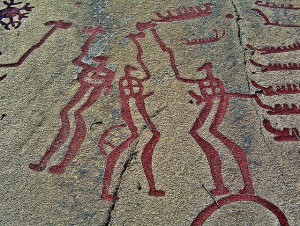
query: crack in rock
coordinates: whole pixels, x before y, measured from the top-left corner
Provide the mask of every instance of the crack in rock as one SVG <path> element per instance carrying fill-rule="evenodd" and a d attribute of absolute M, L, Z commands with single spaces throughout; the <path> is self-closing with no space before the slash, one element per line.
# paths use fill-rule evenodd
<path fill-rule="evenodd" d="M 244 65 L 245 75 L 247 82 L 248 93 L 249 91 L 250 93 L 250 84 L 249 77 L 247 73 L 247 62 L 246 51 L 244 46 L 242 35 L 243 37 L 242 30 L 241 22 L 242 18 L 241 15 L 239 11 L 236 2 L 235 4 L 235 0 L 230 0 L 231 5 L 233 6 L 236 18 L 237 19 L 235 19 L 238 31 L 238 34 L 239 44 L 242 50 L 243 54 L 243 61 Z"/>
<path fill-rule="evenodd" d="M 114 196 L 118 196 L 118 195 L 121 185 L 122 180 L 125 173 L 128 168 L 132 162 L 132 161 L 137 155 L 138 151 L 136 151 L 136 148 L 139 142 L 139 138 L 138 138 L 134 145 L 134 147 L 132 148 L 129 156 L 125 162 L 123 166 L 123 168 L 120 174 L 120 175 L 117 186 L 114 192 L 113 193 Z M 117 200 L 114 200 L 111 206 L 108 211 L 108 215 L 106 220 L 104 226 L 109 226 L 110 223 L 112 218 L 112 214 L 115 208 Z M 167 108 L 167 106 L 163 106 L 163 107 L 155 111 L 150 117 L 150 118 L 154 118 L 156 117 L 163 111 Z M 141 131 L 139 137 L 140 137 L 143 132 L 149 127 L 146 126 L 142 126 Z"/>
<path fill-rule="evenodd" d="M 129 156 L 125 162 L 123 166 L 123 168 L 120 174 L 117 186 L 114 192 L 113 191 L 113 196 L 117 197 L 121 186 L 121 184 L 122 180 L 124 175 L 126 171 L 130 165 L 133 159 L 136 157 L 137 153 L 136 148 L 139 142 L 139 140 L 137 140 L 134 145 L 134 146 L 131 151 Z M 106 221 L 104 225 L 107 226 L 109 226 L 110 223 L 112 218 L 112 214 L 115 208 L 117 200 L 115 199 L 112 204 L 108 211 L 108 215 Z"/>

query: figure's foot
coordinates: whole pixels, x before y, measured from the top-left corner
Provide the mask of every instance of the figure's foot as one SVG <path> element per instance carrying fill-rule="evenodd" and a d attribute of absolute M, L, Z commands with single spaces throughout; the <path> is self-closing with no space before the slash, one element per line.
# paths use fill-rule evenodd
<path fill-rule="evenodd" d="M 238 191 L 240 192 L 238 193 L 243 194 L 249 194 L 250 195 L 255 194 L 254 188 L 251 186 L 247 186 L 246 188 L 246 186 Z"/>
<path fill-rule="evenodd" d="M 162 190 L 151 189 L 148 194 L 150 195 L 148 196 L 151 196 L 160 197 L 165 195 L 165 192 Z"/>
<path fill-rule="evenodd" d="M 119 197 L 117 196 L 112 195 L 108 194 L 102 194 L 101 197 L 102 200 L 110 202 L 118 201 L 119 199 Z"/>
<path fill-rule="evenodd" d="M 44 169 L 45 171 L 46 166 L 44 166 L 40 164 L 35 164 L 31 163 L 30 165 L 29 163 L 29 168 L 34 171 L 39 172 L 43 171 Z"/>
<path fill-rule="evenodd" d="M 60 165 L 56 165 L 51 167 L 50 166 L 49 172 L 52 174 L 63 174 L 65 171 L 65 167 L 64 167 Z"/>
<path fill-rule="evenodd" d="M 225 187 L 221 188 L 216 188 L 210 191 L 211 195 L 214 196 L 218 196 L 225 195 L 230 193 L 230 190 Z"/>

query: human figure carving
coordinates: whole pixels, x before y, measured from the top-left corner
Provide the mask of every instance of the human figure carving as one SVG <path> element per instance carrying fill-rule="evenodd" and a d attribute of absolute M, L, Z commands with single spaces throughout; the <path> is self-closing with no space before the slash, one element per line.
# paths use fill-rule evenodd
<path fill-rule="evenodd" d="M 84 119 L 82 115 L 83 112 L 91 107 L 99 98 L 104 89 L 104 95 L 108 95 L 112 87 L 111 83 L 114 79 L 115 73 L 105 67 L 109 59 L 107 56 L 98 56 L 93 58 L 94 62 L 99 63 L 95 67 L 83 62 L 83 58 L 87 55 L 90 45 L 103 30 L 100 26 L 96 28 L 88 28 L 84 30 L 84 33 L 90 35 L 86 42 L 81 48 L 82 53 L 78 57 L 73 60 L 73 64 L 82 67 L 82 71 L 78 75 L 77 80 L 79 81 L 80 85 L 79 89 L 73 97 L 63 108 L 60 113 L 60 116 L 62 124 L 58 134 L 38 164 L 30 164 L 30 169 L 37 171 L 43 171 L 51 157 L 55 152 L 61 148 L 63 144 L 67 141 L 70 135 L 71 131 L 69 116 L 68 115 L 71 109 L 82 100 L 85 95 L 91 90 L 87 100 L 79 109 L 74 112 L 75 122 L 76 125 L 74 134 L 63 160 L 57 165 L 50 167 L 50 173 L 55 174 L 62 174 L 75 157 L 79 150 L 81 145 L 83 142 L 86 135 L 86 130 L 87 130 Z"/>
<path fill-rule="evenodd" d="M 156 189 L 152 167 L 152 160 L 154 149 L 160 138 L 160 133 L 148 114 L 145 104 L 145 99 L 154 94 L 153 92 L 143 95 L 144 88 L 143 83 L 151 78 L 151 75 L 148 69 L 142 60 L 143 51 L 138 39 L 146 37 L 144 33 L 141 32 L 137 34 L 130 34 L 128 36 L 135 44 L 138 51 L 137 60 L 142 67 L 146 75 L 144 78 L 140 79 L 136 78 L 132 74 L 132 72 L 138 69 L 130 65 L 127 65 L 124 70 L 125 74 L 119 81 L 119 85 L 121 101 L 121 115 L 131 133 L 131 135 L 117 147 L 113 148 L 112 152 L 108 156 L 103 181 L 101 199 L 108 201 L 112 201 L 119 198 L 109 194 L 109 190 L 114 169 L 119 156 L 137 139 L 138 135 L 137 127 L 134 123 L 129 102 L 133 99 L 139 112 L 152 134 L 151 138 L 145 146 L 141 155 L 141 161 L 149 186 L 149 196 L 164 196 L 166 192 Z M 101 147 L 99 152 L 103 153 L 101 149 L 105 143 L 105 137 L 103 137 L 108 135 L 105 131 L 100 139 L 99 146 Z M 118 127 L 124 127 L 122 124 Z M 111 131 L 110 127 L 107 131 Z M 117 127 L 113 126 L 112 129 Z"/>
<path fill-rule="evenodd" d="M 204 106 L 190 131 L 191 136 L 192 136 L 204 152 L 209 162 L 211 172 L 215 187 L 210 193 L 215 196 L 229 194 L 229 189 L 225 187 L 222 176 L 221 169 L 221 160 L 218 153 L 211 143 L 205 140 L 197 131 L 203 126 L 212 110 L 214 104 L 218 102 L 218 108 L 213 121 L 209 129 L 210 134 L 222 142 L 232 154 L 238 164 L 244 183 L 244 187 L 240 190 L 240 194 L 254 194 L 254 192 L 247 160 L 246 155 L 239 145 L 234 142 L 221 133 L 218 129 L 225 117 L 230 98 L 234 97 L 239 98 L 252 98 L 257 99 L 255 95 L 232 93 L 227 93 L 223 84 L 219 79 L 214 77 L 212 71 L 212 63 L 206 63 L 197 69 L 198 72 L 206 72 L 206 77 L 203 79 L 186 79 L 181 76 L 177 67 L 175 57 L 172 49 L 167 47 L 166 45 L 160 37 L 154 25 L 147 24 L 147 27 L 150 28 L 154 38 L 163 52 L 168 52 L 171 66 L 177 80 L 185 83 L 198 84 L 201 96 L 192 91 L 187 92 L 196 100 L 198 105 L 204 104 Z M 144 27 L 139 24 L 139 27 Z"/>

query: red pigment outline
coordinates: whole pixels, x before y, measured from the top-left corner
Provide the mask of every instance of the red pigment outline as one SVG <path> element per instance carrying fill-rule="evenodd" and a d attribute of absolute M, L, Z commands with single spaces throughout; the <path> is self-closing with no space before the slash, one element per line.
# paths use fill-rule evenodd
<path fill-rule="evenodd" d="M 273 8 L 278 8 L 292 10 L 300 10 L 300 7 L 295 7 L 291 4 L 287 5 L 287 6 L 282 3 L 280 5 L 273 2 L 267 2 L 264 4 L 263 5 L 263 1 L 256 1 L 255 4 L 262 7 Z"/>
<path fill-rule="evenodd" d="M 212 63 L 206 63 L 196 70 L 200 72 L 205 70 L 207 74 L 206 78 L 197 80 L 182 78 L 176 65 L 174 53 L 172 49 L 167 47 L 158 34 L 156 29 L 152 28 L 151 31 L 154 38 L 160 47 L 162 51 L 168 53 L 170 60 L 170 64 L 177 80 L 188 83 L 198 84 L 201 94 L 200 96 L 192 91 L 187 92 L 197 101 L 197 104 L 205 103 L 205 104 L 189 133 L 203 150 L 209 162 L 212 177 L 214 181 L 215 187 L 210 193 L 214 196 L 229 194 L 229 189 L 226 188 L 223 182 L 221 170 L 221 160 L 217 152 L 211 144 L 198 134 L 198 130 L 203 126 L 207 118 L 213 107 L 214 102 L 216 98 L 220 98 L 218 109 L 213 121 L 209 129 L 210 133 L 219 140 L 230 150 L 238 165 L 242 175 L 244 186 L 240 191 L 241 194 L 254 194 L 250 173 L 248 166 L 248 162 L 245 154 L 241 147 L 229 139 L 220 132 L 218 130 L 219 125 L 221 124 L 225 116 L 229 101 L 230 98 L 255 98 L 258 96 L 254 95 L 231 93 L 227 93 L 224 86 L 221 81 L 213 76 L 212 71 Z M 206 90 L 211 89 L 211 95 Z"/>
<path fill-rule="evenodd" d="M 252 59 L 250 59 L 250 63 L 254 65 L 255 66 L 260 67 L 262 68 L 261 72 L 277 71 L 287 71 L 300 70 L 300 63 L 290 63 L 286 64 L 274 63 L 275 64 L 270 63 L 267 65 L 263 65 L 259 63 L 258 63 Z"/>
<path fill-rule="evenodd" d="M 143 50 L 141 45 L 138 40 L 145 37 L 145 33 L 141 32 L 137 34 L 129 34 L 127 37 L 134 43 L 137 50 L 137 61 L 142 68 L 146 75 L 143 79 L 139 79 L 132 76 L 131 72 L 138 69 L 130 65 L 126 65 L 124 69 L 125 75 L 119 80 L 119 86 L 121 101 L 121 109 L 120 113 L 127 126 L 131 133 L 131 136 L 129 137 L 119 145 L 117 147 L 109 145 L 106 141 L 105 138 L 112 129 L 119 128 L 119 126 L 114 126 L 105 131 L 101 136 L 99 142 L 100 152 L 104 153 L 103 145 L 107 144 L 113 148 L 113 149 L 108 156 L 102 184 L 102 190 L 101 199 L 107 201 L 115 201 L 119 199 L 115 194 L 109 194 L 109 190 L 113 174 L 117 161 L 120 156 L 138 137 L 138 132 L 132 116 L 132 110 L 130 106 L 130 100 L 134 100 L 138 110 L 152 134 L 151 138 L 145 146 L 141 155 L 141 160 L 144 172 L 149 186 L 149 190 L 148 195 L 158 197 L 166 195 L 164 191 L 156 189 L 152 166 L 152 159 L 155 147 L 160 138 L 160 133 L 153 122 L 152 122 L 145 105 L 145 99 L 154 94 L 153 92 L 143 95 L 144 85 L 143 87 L 143 82 L 149 80 L 151 77 L 150 71 L 142 60 Z M 144 25 L 141 24 L 141 30 Z M 149 22 L 147 26 L 151 25 Z"/>
<path fill-rule="evenodd" d="M 75 131 L 66 153 L 62 161 L 58 165 L 50 166 L 49 172 L 53 174 L 61 174 L 65 172 L 65 170 L 70 164 L 76 156 L 83 142 L 87 132 L 87 130 L 83 116 L 82 117 L 83 112 L 90 108 L 100 97 L 103 90 L 106 89 L 104 95 L 108 95 L 112 87 L 111 83 L 114 79 L 115 73 L 105 67 L 109 58 L 106 56 L 97 56 L 92 59 L 99 64 L 95 67 L 83 62 L 83 58 L 87 55 L 90 46 L 99 34 L 103 33 L 103 30 L 101 26 L 94 28 L 86 28 L 84 31 L 85 34 L 91 34 L 81 48 L 81 54 L 73 60 L 73 64 L 77 66 L 82 67 L 82 71 L 78 74 L 77 79 L 80 83 L 80 87 L 76 93 L 71 99 L 63 108 L 60 113 L 61 123 L 61 127 L 56 137 L 53 141 L 49 148 L 45 153 L 38 164 L 30 164 L 30 169 L 40 172 L 44 170 L 53 154 L 57 152 L 68 139 L 71 134 L 71 129 L 69 117 L 69 111 L 79 103 L 91 88 L 91 91 L 86 102 L 82 105 L 74 112 L 75 122 Z M 89 81 L 88 79 L 98 79 L 97 83 Z M 102 72 L 105 76 L 98 77 Z"/>
<path fill-rule="evenodd" d="M 0 76 L 0 81 L 3 81 L 7 76 L 7 74 L 3 74 L 5 75 Z"/>
<path fill-rule="evenodd" d="M 186 45 L 199 45 L 208 44 L 220 41 L 226 34 L 226 32 L 224 28 L 221 36 L 219 36 L 217 29 L 213 29 L 213 32 L 215 32 L 215 37 L 208 38 L 196 39 L 190 40 L 186 38 L 185 39 L 181 39 L 185 42 Z"/>
<path fill-rule="evenodd" d="M 225 17 L 229 19 L 233 19 L 234 17 L 234 15 L 232 14 L 226 14 L 226 16 Z"/>
<path fill-rule="evenodd" d="M 289 115 L 300 114 L 300 106 L 298 106 L 295 104 L 291 104 L 291 108 L 288 104 L 275 104 L 275 105 L 272 109 L 272 111 L 270 111 L 266 112 L 270 115 Z"/>
<path fill-rule="evenodd" d="M 254 98 L 254 99 L 259 106 L 264 109 L 268 110 L 267 113 L 267 114 L 272 115 L 289 115 L 300 114 L 300 105 L 299 107 L 294 104 L 292 104 L 290 108 L 288 104 L 279 105 L 281 104 L 276 104 L 274 105 L 276 106 L 272 107 L 263 103 L 260 98 L 256 95 L 249 95 L 248 98 Z M 247 98 L 246 96 L 245 98 Z"/>
<path fill-rule="evenodd" d="M 4 4 L 8 6 L 7 7 L 3 9 L 0 10 L 0 24 L 4 26 L 4 29 L 9 30 L 10 30 L 9 25 L 14 28 L 16 29 L 19 28 L 22 23 L 21 20 L 24 18 L 28 18 L 28 12 L 33 11 L 31 10 L 36 7 L 29 6 L 30 4 L 31 3 L 27 3 L 21 8 L 12 7 L 10 6 L 22 4 L 21 3 L 23 2 L 14 3 L 14 0 L 10 0 L 10 3 L 6 2 L 8 1 L 3 1 Z M 9 19 L 9 22 L 7 23 L 3 22 L 2 19 Z M 15 17 L 18 16 L 18 21 L 14 21 L 14 17 Z M 22 9 L 26 11 L 26 13 L 21 13 Z M 14 25 L 17 24 L 17 26 Z"/>
<path fill-rule="evenodd" d="M 260 10 L 258 9 L 251 9 L 254 11 L 258 13 L 265 21 L 264 25 L 276 26 L 290 28 L 299 28 L 300 26 L 300 25 L 285 24 L 281 24 L 278 22 L 270 22 L 269 18 Z"/>
<path fill-rule="evenodd" d="M 187 20 L 210 16 L 212 15 L 211 6 L 213 5 L 210 3 L 206 3 L 204 4 L 205 10 L 202 10 L 201 6 L 198 6 L 186 8 L 181 8 L 176 9 L 176 13 L 174 16 L 170 10 L 166 10 L 167 14 L 168 15 L 164 16 L 160 13 L 158 11 L 156 14 L 159 19 L 151 19 L 151 21 L 156 22 L 170 22 Z"/>
<path fill-rule="evenodd" d="M 281 226 L 289 226 L 288 220 L 284 214 L 277 206 L 270 202 L 258 196 L 248 195 L 232 195 L 225 197 L 218 200 L 218 206 L 216 203 L 212 203 L 199 213 L 192 223 L 191 226 L 202 226 L 212 214 L 216 211 L 221 207 L 225 206 L 231 203 L 238 202 L 254 202 L 262 206 L 272 212 L 277 218 Z"/>
<path fill-rule="evenodd" d="M 117 147 L 110 142 L 106 140 L 107 136 L 111 133 L 111 131 L 115 129 L 127 127 L 127 125 L 125 124 L 119 124 L 121 125 L 116 125 L 111 127 L 103 132 L 99 139 L 98 143 L 100 154 L 105 155 L 103 156 L 107 156 L 107 152 L 105 150 L 105 146 L 109 146 L 110 148 L 114 149 Z"/>
<path fill-rule="evenodd" d="M 75 6 L 79 8 L 83 7 L 82 6 L 82 3 L 78 1 L 76 3 L 75 1 Z"/>
<path fill-rule="evenodd" d="M 260 85 L 254 81 L 251 81 L 251 84 L 256 88 L 262 91 L 263 91 L 263 95 L 268 96 L 282 95 L 293 94 L 299 94 L 300 92 L 300 85 L 292 84 L 288 84 L 277 86 L 276 88 L 272 86 L 266 87 Z"/>
<path fill-rule="evenodd" d="M 41 47 L 42 43 L 43 45 L 47 39 L 58 29 L 67 29 L 71 27 L 72 23 L 68 23 L 64 22 L 61 20 L 57 21 L 50 21 L 45 23 L 44 25 L 47 26 L 52 26 L 51 30 L 50 30 L 41 38 L 39 42 L 35 44 L 31 47 L 21 56 L 17 62 L 13 63 L 0 64 L 0 67 L 17 67 L 21 65 L 31 54 L 33 51 Z"/>
<path fill-rule="evenodd" d="M 287 52 L 296 51 L 300 50 L 300 43 L 298 42 L 291 45 L 285 46 L 274 47 L 270 47 L 256 48 L 249 44 L 247 44 L 247 47 L 252 50 L 261 52 L 259 53 L 263 55 L 271 54 L 282 53 Z"/>
<path fill-rule="evenodd" d="M 263 125 L 266 130 L 271 133 L 275 135 L 274 140 L 280 142 L 287 142 L 300 141 L 300 137 L 299 132 L 296 128 L 283 128 L 283 130 L 275 129 L 271 124 L 269 120 L 265 119 L 263 121 Z"/>

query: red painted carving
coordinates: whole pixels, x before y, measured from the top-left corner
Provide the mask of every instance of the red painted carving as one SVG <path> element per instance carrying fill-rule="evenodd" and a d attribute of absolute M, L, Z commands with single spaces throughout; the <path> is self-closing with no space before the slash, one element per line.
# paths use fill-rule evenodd
<path fill-rule="evenodd" d="M 252 50 L 257 51 L 259 51 L 261 55 L 271 54 L 282 53 L 287 52 L 296 51 L 300 50 L 300 42 L 299 44 L 298 42 L 291 45 L 286 46 L 272 47 L 256 48 L 251 45 L 248 44 L 247 47 Z"/>
<path fill-rule="evenodd" d="M 78 75 L 77 79 L 80 84 L 80 88 L 71 100 L 65 106 L 61 111 L 60 114 L 62 124 L 59 132 L 49 148 L 38 164 L 30 164 L 30 169 L 37 171 L 41 171 L 45 169 L 49 160 L 54 153 L 58 151 L 67 140 L 71 133 L 70 121 L 68 113 L 75 105 L 79 103 L 89 90 L 91 91 L 87 100 L 79 109 L 74 112 L 76 126 L 74 134 L 64 158 L 60 164 L 51 167 L 49 171 L 53 174 L 59 174 L 64 173 L 65 169 L 72 161 L 75 157 L 86 135 L 86 127 L 82 113 L 93 105 L 99 98 L 104 89 L 104 95 L 108 95 L 112 87 L 111 83 L 114 79 L 115 73 L 105 67 L 109 59 L 107 56 L 98 56 L 93 58 L 94 62 L 98 63 L 98 65 L 94 67 L 83 62 L 83 58 L 87 55 L 89 47 L 95 39 L 102 31 L 101 27 L 96 28 L 85 29 L 84 33 L 90 35 L 86 42 L 81 48 L 82 53 L 77 58 L 72 61 L 74 65 L 82 67 L 82 71 Z"/>
<path fill-rule="evenodd" d="M 191 7 L 187 8 L 178 9 L 177 8 L 176 13 L 173 14 L 171 11 L 167 10 L 167 15 L 165 16 L 159 13 L 156 13 L 158 19 L 152 19 L 153 22 L 170 22 L 187 20 L 210 16 L 212 15 L 211 6 L 212 6 L 211 3 L 205 3 L 204 6 L 205 9 L 201 9 L 203 8 L 200 6 Z"/>
<path fill-rule="evenodd" d="M 263 103 L 258 96 L 254 95 L 252 95 L 252 99 L 253 97 L 254 99 L 261 108 L 268 110 L 267 113 L 270 115 L 289 115 L 300 114 L 300 107 L 295 105 L 296 104 L 291 104 L 291 106 L 290 106 L 287 104 L 276 104 L 274 105 L 276 106 L 272 107 Z M 251 96 L 250 94 L 249 98 Z"/>
<path fill-rule="evenodd" d="M 268 96 L 282 95 L 289 94 L 300 94 L 300 85 L 292 84 L 287 84 L 274 87 L 270 86 L 268 87 L 264 87 L 260 85 L 254 81 L 251 81 L 251 84 L 256 88 L 262 91 L 263 95 Z"/>
<path fill-rule="evenodd" d="M 135 45 L 137 49 L 137 61 L 141 66 L 146 75 L 143 79 L 139 79 L 132 76 L 131 72 L 137 70 L 135 67 L 128 65 L 124 68 L 125 74 L 119 81 L 119 85 L 121 100 L 121 115 L 132 135 L 116 147 L 111 145 L 104 140 L 110 130 L 121 127 L 119 126 L 115 126 L 110 128 L 104 132 L 99 141 L 100 150 L 103 154 L 106 152 L 102 150 L 105 144 L 113 148 L 112 152 L 108 156 L 104 175 L 101 199 L 108 201 L 112 201 L 118 199 L 116 196 L 109 194 L 109 189 L 114 168 L 119 157 L 124 150 L 125 150 L 137 139 L 138 135 L 137 128 L 134 123 L 131 112 L 130 103 L 129 105 L 130 99 L 134 101 L 139 112 L 152 133 L 152 137 L 145 146 L 141 156 L 141 161 L 149 186 L 149 196 L 164 196 L 166 192 L 156 189 L 152 167 L 152 160 L 154 149 L 160 138 L 160 133 L 152 121 L 147 112 L 144 100 L 154 94 L 153 92 L 144 95 L 143 93 L 144 89 L 143 82 L 149 80 L 151 77 L 149 70 L 142 60 L 143 51 L 138 39 L 146 37 L 144 33 L 141 32 L 137 34 L 131 34 L 127 36 Z"/>
<path fill-rule="evenodd" d="M 225 17 L 229 19 L 233 19 L 234 17 L 234 15 L 232 14 L 226 14 L 226 16 Z"/>
<path fill-rule="evenodd" d="M 75 2 L 75 7 L 76 5 L 79 9 L 80 8 L 82 7 L 82 3 L 78 1 L 79 2 Z"/>
<path fill-rule="evenodd" d="M 277 4 L 273 2 L 267 2 L 263 3 L 263 1 L 256 1 L 255 4 L 262 7 L 273 8 L 285 9 L 292 10 L 300 10 L 300 7 L 295 7 L 291 4 L 287 5 L 283 4 L 285 3 Z"/>
<path fill-rule="evenodd" d="M 23 3 L 21 2 L 19 2 L 15 3 L 14 0 L 10 0 L 10 2 L 4 1 L 3 2 L 6 6 L 6 8 L 0 10 L 0 23 L 6 30 L 10 30 L 9 26 L 14 27 L 12 28 L 16 29 L 21 26 L 22 20 L 23 18 L 27 18 L 29 13 L 35 7 L 31 7 L 30 4 L 31 3 L 26 3 L 22 8 L 12 7 L 21 4 Z M 21 11 L 25 11 L 24 13 Z M 5 21 L 8 20 L 8 22 Z M 17 16 L 17 21 L 16 19 Z"/>
<path fill-rule="evenodd" d="M 286 64 L 274 63 L 270 63 L 267 65 L 265 65 L 258 63 L 252 59 L 250 59 L 250 63 L 258 67 L 260 67 L 262 68 L 261 72 L 278 71 L 287 71 L 296 70 L 300 70 L 300 64 L 298 63 L 290 63 Z"/>
<path fill-rule="evenodd" d="M 265 16 L 267 15 L 260 10 L 258 9 L 251 9 L 254 11 L 258 13 L 265 21 L 265 25 L 274 26 L 284 27 L 289 28 L 299 28 L 300 26 L 300 25 L 290 24 L 281 24 L 277 21 L 278 22 L 271 22 L 267 16 Z"/>
<path fill-rule="evenodd" d="M 214 34 L 215 32 L 215 37 L 207 38 L 197 39 L 191 40 L 187 39 L 183 39 L 184 42 L 188 45 L 195 45 L 208 44 L 220 41 L 226 34 L 226 30 L 225 32 L 224 28 L 220 37 L 219 34 L 217 30 L 215 29 L 213 29 Z"/>
<path fill-rule="evenodd" d="M 290 106 L 287 104 L 275 104 L 275 106 L 274 106 L 272 111 L 270 111 L 266 112 L 270 115 L 285 115 L 300 114 L 300 110 L 299 106 L 295 105 L 296 104 L 291 104 L 291 106 Z"/>
<path fill-rule="evenodd" d="M 121 125 L 116 125 L 111 127 L 103 132 L 100 138 L 98 143 L 99 147 L 99 150 L 102 155 L 107 156 L 107 152 L 105 151 L 105 147 L 106 145 L 113 149 L 114 149 L 117 147 L 110 142 L 106 140 L 106 138 L 111 132 L 111 131 L 115 129 L 127 127 L 127 125 L 125 124 L 119 124 Z"/>
<path fill-rule="evenodd" d="M 188 92 L 190 96 L 194 98 L 199 105 L 204 103 L 204 105 L 190 132 L 191 135 L 202 149 L 207 157 L 210 167 L 215 187 L 210 193 L 214 196 L 223 195 L 229 193 L 229 191 L 225 186 L 223 182 L 221 170 L 221 159 L 212 144 L 199 135 L 198 131 L 204 124 L 216 101 L 219 100 L 218 109 L 213 121 L 209 129 L 209 132 L 223 143 L 231 152 L 239 166 L 244 183 L 244 188 L 240 190 L 240 194 L 254 194 L 254 190 L 252 184 L 249 170 L 246 155 L 239 145 L 229 139 L 220 132 L 218 128 L 224 119 L 229 102 L 229 99 L 233 97 L 242 98 L 254 98 L 255 95 L 240 94 L 234 93 L 227 93 L 224 86 L 221 81 L 213 76 L 212 71 L 212 63 L 207 63 L 198 68 L 197 71 L 200 72 L 205 71 L 207 76 L 203 79 L 195 79 L 197 80 L 182 78 L 176 65 L 175 57 L 172 49 L 167 47 L 158 34 L 156 30 L 152 27 L 151 31 L 155 39 L 163 52 L 167 52 L 169 56 L 172 69 L 177 79 L 182 82 L 189 83 L 198 84 L 201 95 L 196 94 L 192 91 Z"/>
<path fill-rule="evenodd" d="M 192 226 L 202 226 L 213 213 L 218 210 L 218 209 L 231 203 L 240 202 L 253 202 L 258 204 L 262 206 L 270 211 L 275 215 L 278 220 L 280 225 L 283 226 L 289 226 L 288 220 L 287 219 L 284 214 L 277 206 L 270 202 L 258 196 L 250 195 L 243 195 L 240 194 L 236 195 L 232 195 L 222 198 L 218 201 L 218 205 L 217 203 L 213 203 L 205 208 L 206 209 L 202 210 L 194 220 L 191 225 Z"/>
<path fill-rule="evenodd" d="M 271 124 L 269 120 L 265 119 L 264 118 L 263 124 L 264 128 L 269 132 L 277 136 L 274 137 L 275 142 L 276 141 L 283 142 L 300 141 L 299 131 L 295 128 L 283 128 L 283 130 L 279 130 L 274 128 Z"/>
<path fill-rule="evenodd" d="M 0 81 L 4 80 L 7 76 L 7 74 L 3 74 L 5 75 L 0 76 Z"/>
<path fill-rule="evenodd" d="M 39 42 L 35 44 L 31 47 L 20 57 L 18 61 L 14 63 L 10 63 L 0 64 L 0 67 L 17 67 L 21 65 L 31 54 L 33 51 L 41 47 L 42 44 L 58 29 L 66 29 L 70 28 L 72 24 L 64 22 L 61 20 L 57 21 L 50 21 L 45 23 L 44 25 L 47 26 L 52 26 L 52 28 L 41 38 Z"/>

